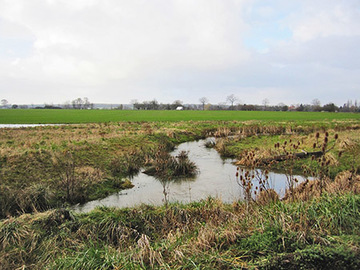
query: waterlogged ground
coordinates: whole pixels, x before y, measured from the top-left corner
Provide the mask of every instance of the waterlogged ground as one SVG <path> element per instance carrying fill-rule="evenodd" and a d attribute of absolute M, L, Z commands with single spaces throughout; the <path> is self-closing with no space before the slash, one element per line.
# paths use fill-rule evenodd
<path fill-rule="evenodd" d="M 129 190 L 124 190 L 100 200 L 93 201 L 74 207 L 78 211 L 87 212 L 99 206 L 133 207 L 143 203 L 146 204 L 161 205 L 165 202 L 164 188 L 170 202 L 178 202 L 187 203 L 193 201 L 198 201 L 207 197 L 220 198 L 223 202 L 230 203 L 238 200 L 243 197 L 241 188 L 237 182 L 236 175 L 237 168 L 233 163 L 233 159 L 222 159 L 219 154 L 215 149 L 205 147 L 205 140 L 189 142 L 180 144 L 172 154 L 175 155 L 182 151 L 188 151 L 190 161 L 195 162 L 199 170 L 198 176 L 192 179 L 185 179 L 163 184 L 152 176 L 141 173 L 133 178 L 132 183 L 136 186 Z M 286 176 L 282 174 L 270 173 L 270 179 L 269 183 L 270 187 L 275 189 L 280 196 L 284 196 L 286 186 L 287 188 Z M 301 176 L 297 178 L 303 179 Z"/>

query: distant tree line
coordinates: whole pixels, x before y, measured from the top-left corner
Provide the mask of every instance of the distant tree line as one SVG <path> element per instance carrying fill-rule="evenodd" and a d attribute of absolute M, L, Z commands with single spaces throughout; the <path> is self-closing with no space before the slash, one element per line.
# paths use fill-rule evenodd
<path fill-rule="evenodd" d="M 159 103 L 156 99 L 152 99 L 154 100 L 140 102 L 136 100 L 132 100 L 131 103 L 132 104 L 134 109 L 139 110 L 175 110 L 179 108 L 186 109 L 190 109 L 190 106 L 184 106 L 182 101 L 180 100 L 176 100 L 172 103 L 168 103 L 162 104 L 164 103 Z"/>
<path fill-rule="evenodd" d="M 83 99 L 79 97 L 71 101 L 72 102 L 67 101 L 63 106 L 64 109 L 92 109 L 94 108 L 94 104 L 90 102 L 88 98 L 86 97 L 83 98 Z"/>
<path fill-rule="evenodd" d="M 171 103 L 160 103 L 155 99 L 148 101 L 139 102 L 138 100 L 131 100 L 131 106 L 124 104 L 113 106 L 108 105 L 100 108 L 105 108 L 119 110 L 127 109 L 142 110 L 221 110 L 255 111 L 293 111 L 316 112 L 326 111 L 327 112 L 360 112 L 360 102 L 349 100 L 341 106 L 338 106 L 331 102 L 326 104 L 322 105 L 318 99 L 314 99 L 310 104 L 296 104 L 288 105 L 281 103 L 272 106 L 267 98 L 263 100 L 261 105 L 255 104 L 250 104 L 242 103 L 234 94 L 227 96 L 225 103 L 224 101 L 217 104 L 210 104 L 208 97 L 201 97 L 198 104 L 185 104 L 180 100 L 176 100 Z M 24 105 L 10 104 L 6 99 L 2 99 L 0 108 L 7 109 L 26 109 L 30 108 L 41 109 L 92 109 L 99 108 L 99 103 L 96 108 L 94 103 L 90 102 L 88 98 L 84 97 L 85 98 L 77 98 L 71 101 L 66 101 L 64 104 L 60 105 L 45 104 L 44 106 Z"/>

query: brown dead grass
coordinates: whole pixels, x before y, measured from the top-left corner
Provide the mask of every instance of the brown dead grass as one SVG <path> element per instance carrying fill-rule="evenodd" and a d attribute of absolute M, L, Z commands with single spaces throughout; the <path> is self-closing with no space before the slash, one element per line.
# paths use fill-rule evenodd
<path fill-rule="evenodd" d="M 265 204 L 275 203 L 279 201 L 279 196 L 276 192 L 276 191 L 272 189 L 267 189 L 269 190 L 264 190 L 260 192 L 256 199 L 256 202 L 261 205 L 267 205 Z"/>
<path fill-rule="evenodd" d="M 346 172 L 339 173 L 336 177 L 334 181 L 332 181 L 329 179 L 325 179 L 325 187 L 324 191 L 328 193 L 335 193 L 339 194 L 349 192 L 356 194 L 360 194 L 360 175 L 355 175 L 348 171 L 344 171 Z M 320 181 L 316 179 L 314 180 L 307 180 L 299 184 L 293 191 L 293 199 L 297 200 L 306 201 L 320 196 L 321 192 Z M 291 201 L 292 197 L 289 191 L 287 191 L 282 201 Z"/>

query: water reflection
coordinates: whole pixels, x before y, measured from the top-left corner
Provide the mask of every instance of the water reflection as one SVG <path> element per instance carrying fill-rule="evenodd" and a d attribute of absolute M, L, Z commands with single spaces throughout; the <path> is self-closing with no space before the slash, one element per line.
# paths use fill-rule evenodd
<path fill-rule="evenodd" d="M 242 190 L 236 180 L 236 166 L 232 164 L 233 159 L 222 159 L 215 149 L 205 147 L 205 140 L 182 143 L 177 148 L 171 155 L 177 155 L 182 151 L 188 151 L 189 159 L 196 163 L 200 172 L 194 179 L 183 179 L 176 181 L 160 181 L 151 176 L 141 173 L 134 177 L 132 181 L 134 185 L 134 189 L 125 190 L 101 200 L 92 201 L 80 206 L 73 208 L 78 211 L 89 211 L 98 206 L 132 207 L 143 203 L 147 204 L 160 205 L 166 202 L 175 202 L 177 201 L 185 203 L 204 199 L 210 196 L 219 198 L 226 203 L 230 203 L 243 198 Z M 280 197 L 284 195 L 286 186 L 286 178 L 284 175 L 270 172 L 269 177 L 269 181 L 270 187 L 274 188 L 278 193 Z"/>

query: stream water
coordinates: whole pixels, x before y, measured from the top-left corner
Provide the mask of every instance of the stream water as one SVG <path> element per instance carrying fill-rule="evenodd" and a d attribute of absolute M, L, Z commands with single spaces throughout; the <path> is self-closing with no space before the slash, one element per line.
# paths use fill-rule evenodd
<path fill-rule="evenodd" d="M 213 149 L 205 147 L 205 140 L 181 143 L 171 155 L 176 155 L 181 151 L 188 151 L 189 159 L 196 163 L 200 172 L 195 179 L 184 179 L 174 182 L 168 183 L 166 189 L 168 200 L 170 202 L 180 202 L 187 203 L 193 201 L 198 201 L 209 196 L 219 198 L 224 202 L 229 203 L 243 198 L 242 191 L 236 180 L 236 166 L 232 164 L 233 160 L 229 159 L 222 159 L 217 151 Z M 130 207 L 142 204 L 162 205 L 164 202 L 165 197 L 163 192 L 164 188 L 160 181 L 153 177 L 140 173 L 131 180 L 134 185 L 133 189 L 124 190 L 100 200 L 91 201 L 82 205 L 77 205 L 73 208 L 75 211 L 84 212 L 90 211 L 98 206 Z M 284 196 L 286 185 L 286 176 L 282 174 L 270 173 L 269 180 L 270 187 L 276 190 L 280 196 Z"/>

